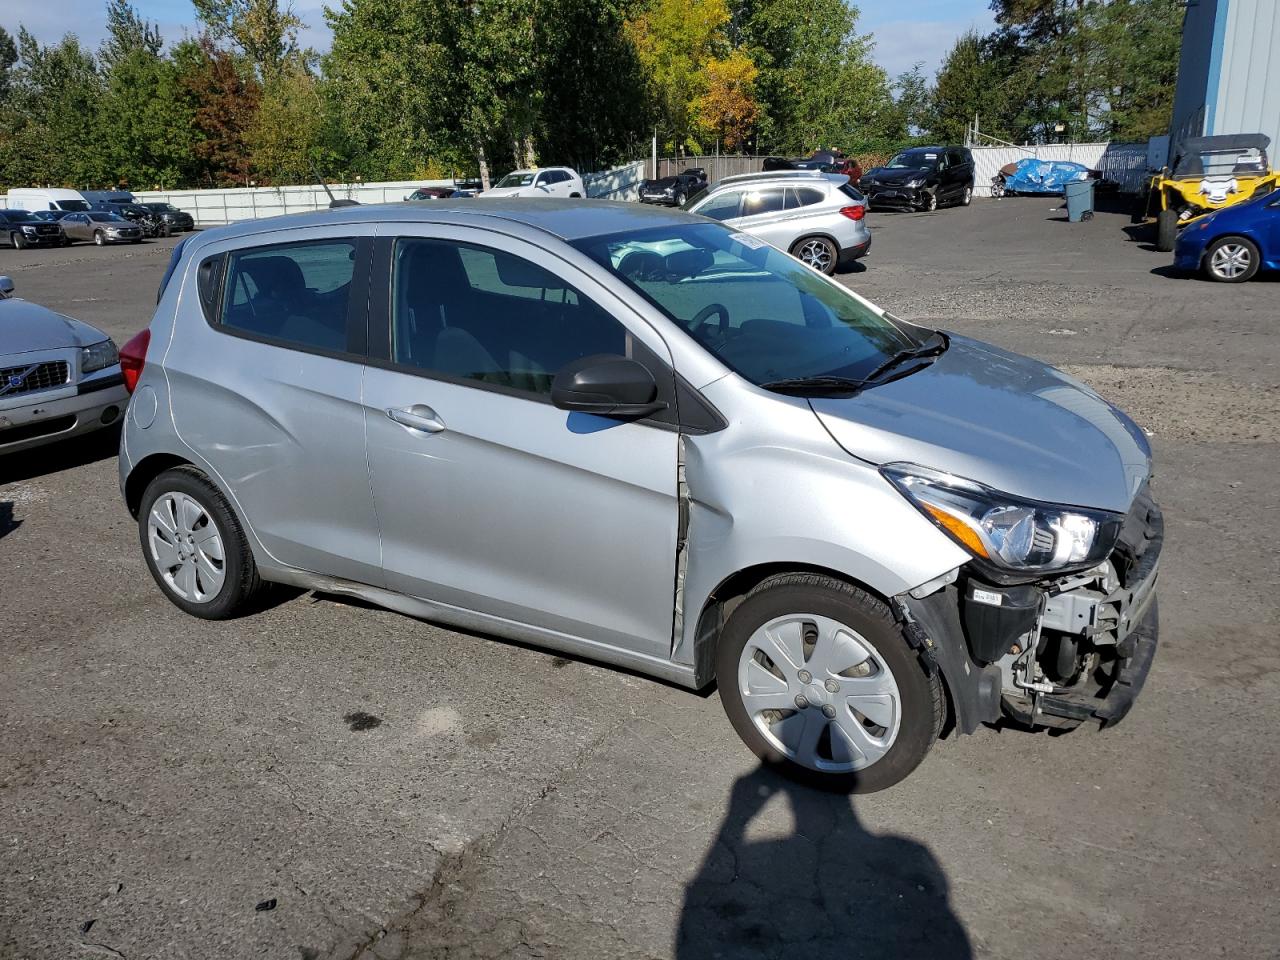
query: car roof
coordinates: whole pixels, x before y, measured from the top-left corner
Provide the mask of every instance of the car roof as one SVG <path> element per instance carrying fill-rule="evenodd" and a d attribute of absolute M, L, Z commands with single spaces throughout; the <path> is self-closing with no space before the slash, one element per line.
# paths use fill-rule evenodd
<path fill-rule="evenodd" d="M 711 189 L 715 189 L 725 185 L 732 185 L 770 180 L 776 180 L 789 181 L 798 179 L 809 180 L 822 179 L 830 176 L 819 170 L 813 169 L 793 169 L 789 170 L 766 171 L 729 176 L 722 179 L 713 184 Z"/>
<path fill-rule="evenodd" d="M 482 205 L 466 199 L 444 199 L 431 204 L 397 203 L 346 206 L 309 213 L 291 214 L 242 222 L 201 231 L 199 247 L 220 240 L 252 237 L 287 229 L 375 223 L 403 223 L 448 224 L 507 232 L 515 225 L 570 241 L 668 225 L 678 225 L 700 220 L 678 210 L 628 202 L 586 199 L 524 198 L 492 197 Z"/>

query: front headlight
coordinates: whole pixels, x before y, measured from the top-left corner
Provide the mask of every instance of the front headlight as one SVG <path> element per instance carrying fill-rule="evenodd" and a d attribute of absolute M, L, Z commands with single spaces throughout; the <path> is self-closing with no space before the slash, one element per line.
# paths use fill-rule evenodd
<path fill-rule="evenodd" d="M 889 464 L 881 472 L 938 527 L 980 560 L 1010 573 L 1041 574 L 1091 568 L 1106 558 L 1115 546 L 1124 518 L 1114 513 L 1042 503 L 1002 493 L 977 482 L 911 464 Z"/>
<path fill-rule="evenodd" d="M 37 232 L 37 228 L 33 225 L 23 225 L 21 229 L 23 233 L 34 234 Z"/>
<path fill-rule="evenodd" d="M 927 178 L 919 177 L 908 181 L 906 184 L 907 188 L 917 189 L 924 186 Z"/>
<path fill-rule="evenodd" d="M 103 369 L 119 362 L 117 347 L 111 339 L 82 348 L 81 353 L 81 373 L 88 373 Z"/>

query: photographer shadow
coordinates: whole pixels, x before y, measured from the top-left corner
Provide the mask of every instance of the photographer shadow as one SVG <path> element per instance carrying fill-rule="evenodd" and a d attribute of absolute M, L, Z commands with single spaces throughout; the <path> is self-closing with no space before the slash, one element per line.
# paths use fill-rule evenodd
<path fill-rule="evenodd" d="M 938 863 L 925 846 L 901 836 L 872 834 L 861 826 L 848 797 L 811 790 L 762 767 L 736 781 L 719 832 L 686 894 L 678 929 L 675 956 L 681 960 L 743 960 L 841 956 L 856 960 L 927 958 L 931 960 L 965 960 L 974 956 L 968 937 L 949 904 L 948 883 Z M 782 793 L 793 815 L 794 830 L 779 838 L 774 831 L 748 829 L 772 797 Z"/>

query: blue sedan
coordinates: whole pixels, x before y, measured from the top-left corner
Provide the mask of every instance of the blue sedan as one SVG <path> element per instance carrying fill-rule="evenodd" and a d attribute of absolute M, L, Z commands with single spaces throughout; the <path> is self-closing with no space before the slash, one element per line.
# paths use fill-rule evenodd
<path fill-rule="evenodd" d="M 1244 203 L 1226 208 L 1191 223 L 1180 233 L 1175 248 L 1175 267 L 1189 271 L 1203 271 L 1211 280 L 1232 283 L 1250 280 L 1260 269 L 1280 270 L 1280 191 Z"/>

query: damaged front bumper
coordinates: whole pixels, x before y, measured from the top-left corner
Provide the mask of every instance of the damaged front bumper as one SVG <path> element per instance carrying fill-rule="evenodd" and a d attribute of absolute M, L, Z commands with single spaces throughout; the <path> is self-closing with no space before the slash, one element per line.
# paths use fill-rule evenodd
<path fill-rule="evenodd" d="M 1106 728 L 1120 721 L 1130 710 L 1151 668 L 1158 640 L 1157 580 L 1163 539 L 1163 519 L 1146 489 L 1136 498 L 1111 558 L 1092 570 L 1051 581 L 1009 587 L 986 583 L 961 570 L 953 583 L 922 598 L 907 593 L 893 599 L 908 639 L 920 649 L 927 663 L 942 672 L 952 699 L 957 728 L 966 733 L 1003 716 L 1026 726 L 1069 729 L 1090 721 Z"/>

